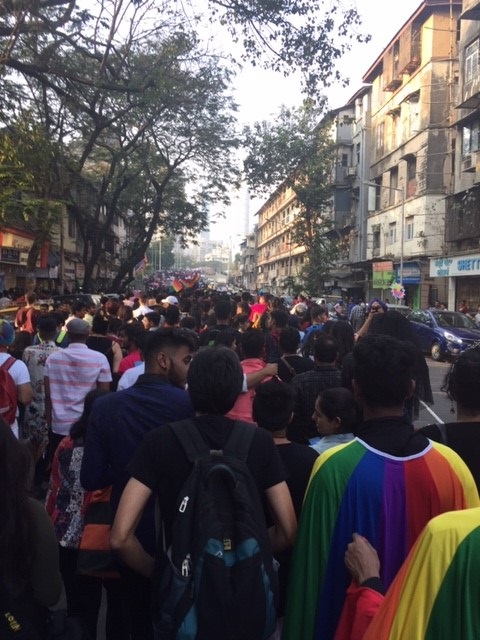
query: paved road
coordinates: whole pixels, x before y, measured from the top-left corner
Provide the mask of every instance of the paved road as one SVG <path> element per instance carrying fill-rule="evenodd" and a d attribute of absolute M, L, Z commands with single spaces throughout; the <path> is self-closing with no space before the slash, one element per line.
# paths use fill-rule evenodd
<path fill-rule="evenodd" d="M 422 407 L 420 412 L 419 419 L 414 423 L 418 427 L 437 422 L 451 422 L 455 420 L 455 416 L 451 412 L 451 403 L 448 399 L 445 393 L 440 390 L 443 384 L 445 376 L 450 368 L 450 363 L 438 362 L 433 361 L 431 358 L 427 357 L 427 363 L 429 368 L 430 378 L 434 400 L 433 406 L 429 406 L 428 410 Z"/>

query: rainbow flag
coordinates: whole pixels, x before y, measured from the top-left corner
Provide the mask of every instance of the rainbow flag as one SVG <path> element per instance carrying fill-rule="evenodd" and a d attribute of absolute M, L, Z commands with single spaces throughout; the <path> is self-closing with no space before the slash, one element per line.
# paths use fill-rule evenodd
<path fill-rule="evenodd" d="M 332 448 L 320 456 L 314 465 L 301 514 L 293 556 L 283 640 L 317 640 L 333 638 L 343 606 L 350 578 L 344 564 L 344 554 L 354 532 L 358 532 L 369 540 L 378 551 L 381 563 L 381 576 L 386 587 L 390 585 L 414 543 L 428 521 L 432 518 L 447 511 L 479 506 L 478 493 L 470 471 L 456 453 L 442 445 L 433 442 L 420 454 L 402 458 L 390 456 L 372 448 L 357 438 L 349 444 Z"/>
<path fill-rule="evenodd" d="M 180 279 L 175 277 L 172 282 L 171 286 L 175 293 L 178 293 L 182 291 L 184 287 Z"/>
<path fill-rule="evenodd" d="M 145 255 L 134 267 L 133 270 L 133 275 L 136 276 L 140 273 L 144 271 L 147 264 L 147 259 Z"/>
<path fill-rule="evenodd" d="M 435 518 L 429 523 L 413 548 L 399 573 L 388 591 L 382 604 L 364 636 L 364 640 L 437 640 L 441 638 L 456 640 L 478 640 L 480 636 L 480 508 L 446 513 Z"/>

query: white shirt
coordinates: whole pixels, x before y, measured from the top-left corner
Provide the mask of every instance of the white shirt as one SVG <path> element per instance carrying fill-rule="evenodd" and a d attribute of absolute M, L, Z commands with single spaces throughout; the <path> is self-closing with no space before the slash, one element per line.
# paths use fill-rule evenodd
<path fill-rule="evenodd" d="M 95 389 L 98 382 L 111 382 L 112 378 L 109 364 L 105 355 L 88 348 L 86 344 L 80 343 L 70 343 L 66 349 L 60 349 L 49 356 L 45 364 L 45 377 L 49 378 L 50 394 L 52 406 L 52 431 L 60 435 L 68 435 L 70 428 L 82 415 L 85 396 L 91 390 Z"/>
<path fill-rule="evenodd" d="M 140 316 L 140 315 L 144 315 L 153 311 L 151 308 L 146 305 L 141 304 L 137 309 L 133 311 L 133 316 L 136 318 Z"/>
<path fill-rule="evenodd" d="M 17 387 L 22 384 L 31 383 L 30 375 L 27 367 L 23 361 L 16 359 L 9 369 L 8 372 L 13 379 Z M 19 434 L 17 416 L 18 418 L 18 406 L 14 423 L 11 426 L 14 435 L 18 438 Z M 0 367 L 10 357 L 10 353 L 0 353 Z"/>
<path fill-rule="evenodd" d="M 143 361 L 130 368 L 125 371 L 121 377 L 118 383 L 117 390 L 122 390 L 131 387 L 137 380 L 139 376 L 145 373 L 145 364 Z"/>

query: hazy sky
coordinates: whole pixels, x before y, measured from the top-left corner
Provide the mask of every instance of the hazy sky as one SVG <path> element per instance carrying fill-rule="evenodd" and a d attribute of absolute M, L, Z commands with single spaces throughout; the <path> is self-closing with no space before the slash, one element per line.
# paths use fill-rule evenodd
<path fill-rule="evenodd" d="M 418 0 L 402 0 L 398 2 L 391 0 L 356 0 L 355 5 L 363 20 L 362 33 L 370 33 L 373 39 L 367 44 L 355 43 L 349 53 L 343 58 L 338 66 L 342 74 L 350 79 L 349 87 L 344 88 L 340 85 L 326 89 L 330 107 L 335 108 L 342 106 L 362 85 L 362 77 L 398 31 L 422 3 Z M 268 120 L 277 113 L 281 105 L 298 106 L 301 100 L 299 79 L 293 78 L 285 78 L 281 75 L 253 68 L 245 68 L 235 81 L 235 97 L 240 106 L 239 118 L 242 123 L 250 123 L 260 120 Z M 211 226 L 211 237 L 218 240 L 230 237 L 232 245 L 238 245 L 238 238 L 243 234 L 245 205 L 243 196 L 240 207 L 238 202 L 234 204 L 226 219 Z M 255 221 L 254 215 L 263 202 L 256 200 L 250 202 L 250 227 Z"/>

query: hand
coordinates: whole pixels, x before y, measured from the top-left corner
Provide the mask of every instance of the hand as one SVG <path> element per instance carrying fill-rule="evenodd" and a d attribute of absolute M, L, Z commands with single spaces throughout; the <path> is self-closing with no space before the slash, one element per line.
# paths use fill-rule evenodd
<path fill-rule="evenodd" d="M 353 533 L 353 540 L 348 546 L 345 555 L 345 563 L 347 568 L 358 584 L 362 584 L 367 579 L 375 577 L 380 577 L 380 563 L 377 552 L 371 544 L 362 536 L 357 533 Z"/>
<path fill-rule="evenodd" d="M 272 377 L 277 376 L 278 372 L 278 364 L 276 363 L 267 363 L 264 369 L 265 377 L 270 376 Z"/>

